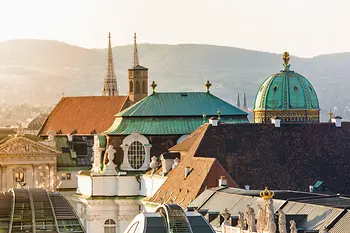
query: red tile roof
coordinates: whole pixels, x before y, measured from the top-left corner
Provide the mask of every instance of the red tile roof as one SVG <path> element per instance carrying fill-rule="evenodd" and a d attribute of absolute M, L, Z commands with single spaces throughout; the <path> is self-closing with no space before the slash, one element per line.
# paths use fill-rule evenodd
<path fill-rule="evenodd" d="M 201 193 L 207 188 L 218 187 L 218 180 L 221 176 L 225 176 L 228 182 L 228 186 L 233 187 L 237 187 L 236 183 L 229 177 L 229 175 L 216 159 L 212 158 L 205 158 L 188 156 L 186 155 L 180 162 L 178 166 L 170 171 L 167 176 L 168 178 L 153 196 L 148 201 L 155 203 L 176 203 L 183 207 L 185 207 Z M 185 176 L 185 168 L 190 166 L 190 172 L 186 178 Z"/>
<path fill-rule="evenodd" d="M 39 135 L 47 135 L 50 130 L 54 130 L 56 133 L 60 131 L 64 134 L 69 134 L 76 130 L 78 134 L 90 134 L 95 130 L 98 134 L 108 129 L 112 124 L 115 118 L 115 114 L 119 113 L 125 106 L 128 99 L 128 96 L 87 96 L 85 97 L 63 97 L 52 111 L 39 131 Z"/>

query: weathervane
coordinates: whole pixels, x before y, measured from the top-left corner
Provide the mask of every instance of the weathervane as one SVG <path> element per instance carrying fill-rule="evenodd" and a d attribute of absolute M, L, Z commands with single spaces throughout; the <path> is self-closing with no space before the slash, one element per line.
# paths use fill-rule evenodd
<path fill-rule="evenodd" d="M 207 89 L 207 93 L 210 93 L 210 88 L 212 85 L 208 79 L 205 85 Z"/>
<path fill-rule="evenodd" d="M 152 84 L 150 86 L 152 89 L 154 94 L 155 92 L 155 88 L 157 87 L 157 83 L 156 85 L 155 81 L 152 81 Z"/>
<path fill-rule="evenodd" d="M 290 59 L 289 53 L 288 52 L 284 52 L 283 55 L 282 59 L 284 63 L 283 65 L 284 67 L 284 71 L 288 71 L 290 67 L 289 61 Z"/>

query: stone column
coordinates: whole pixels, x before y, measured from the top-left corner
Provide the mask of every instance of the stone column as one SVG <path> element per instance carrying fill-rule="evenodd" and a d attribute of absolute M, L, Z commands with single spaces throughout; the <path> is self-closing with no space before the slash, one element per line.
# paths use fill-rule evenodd
<path fill-rule="evenodd" d="M 39 183 L 37 174 L 38 172 L 38 165 L 36 164 L 31 165 L 33 166 L 33 188 L 37 188 L 38 186 L 38 181 Z"/>
<path fill-rule="evenodd" d="M 0 166 L 2 167 L 1 172 L 2 176 L 1 174 L 1 185 L 2 185 L 1 187 L 2 191 L 6 191 L 6 178 L 7 166 L 5 165 Z"/>
<path fill-rule="evenodd" d="M 54 191 L 56 182 L 56 178 L 55 176 L 56 172 L 55 169 L 55 165 L 51 164 L 49 164 L 49 189 L 50 191 Z"/>

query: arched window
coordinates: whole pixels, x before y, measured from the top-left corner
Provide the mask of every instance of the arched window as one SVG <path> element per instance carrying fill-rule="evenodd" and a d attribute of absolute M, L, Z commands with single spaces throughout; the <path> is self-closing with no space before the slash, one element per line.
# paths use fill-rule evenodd
<path fill-rule="evenodd" d="M 140 82 L 138 81 L 136 81 L 135 91 L 136 93 L 140 93 Z"/>
<path fill-rule="evenodd" d="M 145 136 L 140 134 L 137 132 L 133 132 L 125 138 L 124 138 L 123 142 L 121 146 L 122 147 L 124 156 L 123 157 L 123 161 L 121 165 L 120 164 L 120 169 L 124 171 L 146 170 L 149 168 L 150 160 L 150 151 L 152 146 L 153 145 L 149 144 L 149 140 Z"/>
<path fill-rule="evenodd" d="M 116 233 L 116 224 L 114 220 L 110 219 L 109 219 L 105 221 L 104 224 L 104 233 Z"/>
<path fill-rule="evenodd" d="M 129 84 L 129 92 L 133 92 L 133 88 L 134 90 L 133 85 L 133 81 L 130 81 Z"/>
<path fill-rule="evenodd" d="M 147 93 L 147 85 L 146 80 L 143 80 L 142 84 L 143 88 L 143 93 Z"/>
<path fill-rule="evenodd" d="M 128 160 L 131 167 L 135 169 L 139 169 L 143 165 L 145 158 L 145 151 L 144 147 L 141 142 L 137 141 L 135 141 L 131 143 L 128 149 Z"/>

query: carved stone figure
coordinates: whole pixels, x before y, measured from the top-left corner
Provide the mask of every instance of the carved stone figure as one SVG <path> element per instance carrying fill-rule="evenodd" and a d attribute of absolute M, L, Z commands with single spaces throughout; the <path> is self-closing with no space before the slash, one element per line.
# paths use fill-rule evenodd
<path fill-rule="evenodd" d="M 272 199 L 268 199 L 266 202 L 266 225 L 264 230 L 265 232 L 274 233 L 276 232 L 276 225 L 274 221 L 274 214 L 273 201 Z"/>
<path fill-rule="evenodd" d="M 107 166 L 110 165 L 115 165 L 113 161 L 115 156 L 113 155 L 117 152 L 116 151 L 113 147 L 113 145 L 109 145 L 108 149 L 106 151 L 108 160 L 109 160 L 107 164 Z"/>
<path fill-rule="evenodd" d="M 153 170 L 157 169 L 159 165 L 158 160 L 156 156 L 153 156 L 151 159 L 150 168 L 154 169 Z"/>
<path fill-rule="evenodd" d="M 257 226 L 257 231 L 258 233 L 262 233 L 265 228 L 266 224 L 265 213 L 263 208 L 258 204 L 257 207 L 258 207 L 258 211 Z"/>
<path fill-rule="evenodd" d="M 253 208 L 248 204 L 246 208 L 246 220 L 248 227 L 248 232 L 256 232 L 255 217 L 255 213 Z"/>
<path fill-rule="evenodd" d="M 20 136 L 24 136 L 24 131 L 21 123 L 17 123 L 18 126 L 16 135 L 17 137 Z"/>
<path fill-rule="evenodd" d="M 116 175 L 115 166 L 116 168 L 116 166 L 113 161 L 115 156 L 113 155 L 117 152 L 116 151 L 113 147 L 113 145 L 109 145 L 108 149 L 106 151 L 107 157 L 109 161 L 108 162 L 106 165 L 105 169 L 103 173 L 105 175 Z"/>
<path fill-rule="evenodd" d="M 98 173 L 100 171 L 101 161 L 101 154 L 99 144 L 98 136 L 96 134 L 94 137 L 93 154 L 93 172 Z"/>
<path fill-rule="evenodd" d="M 294 220 L 290 220 L 290 233 L 297 233 L 297 231 L 296 224 Z"/>
<path fill-rule="evenodd" d="M 242 212 L 238 212 L 239 215 L 237 227 L 241 229 L 244 229 L 245 228 L 244 213 Z"/>
<path fill-rule="evenodd" d="M 279 209 L 278 211 L 279 217 L 278 223 L 279 227 L 279 233 L 287 233 L 286 222 L 286 218 L 285 213 L 281 210 L 283 209 Z"/>
<path fill-rule="evenodd" d="M 222 211 L 221 215 L 224 219 L 224 223 L 228 223 L 231 216 L 231 215 L 227 208 L 225 208 L 223 212 Z"/>
<path fill-rule="evenodd" d="M 50 130 L 48 136 L 48 141 L 54 141 L 55 134 L 53 130 Z"/>

